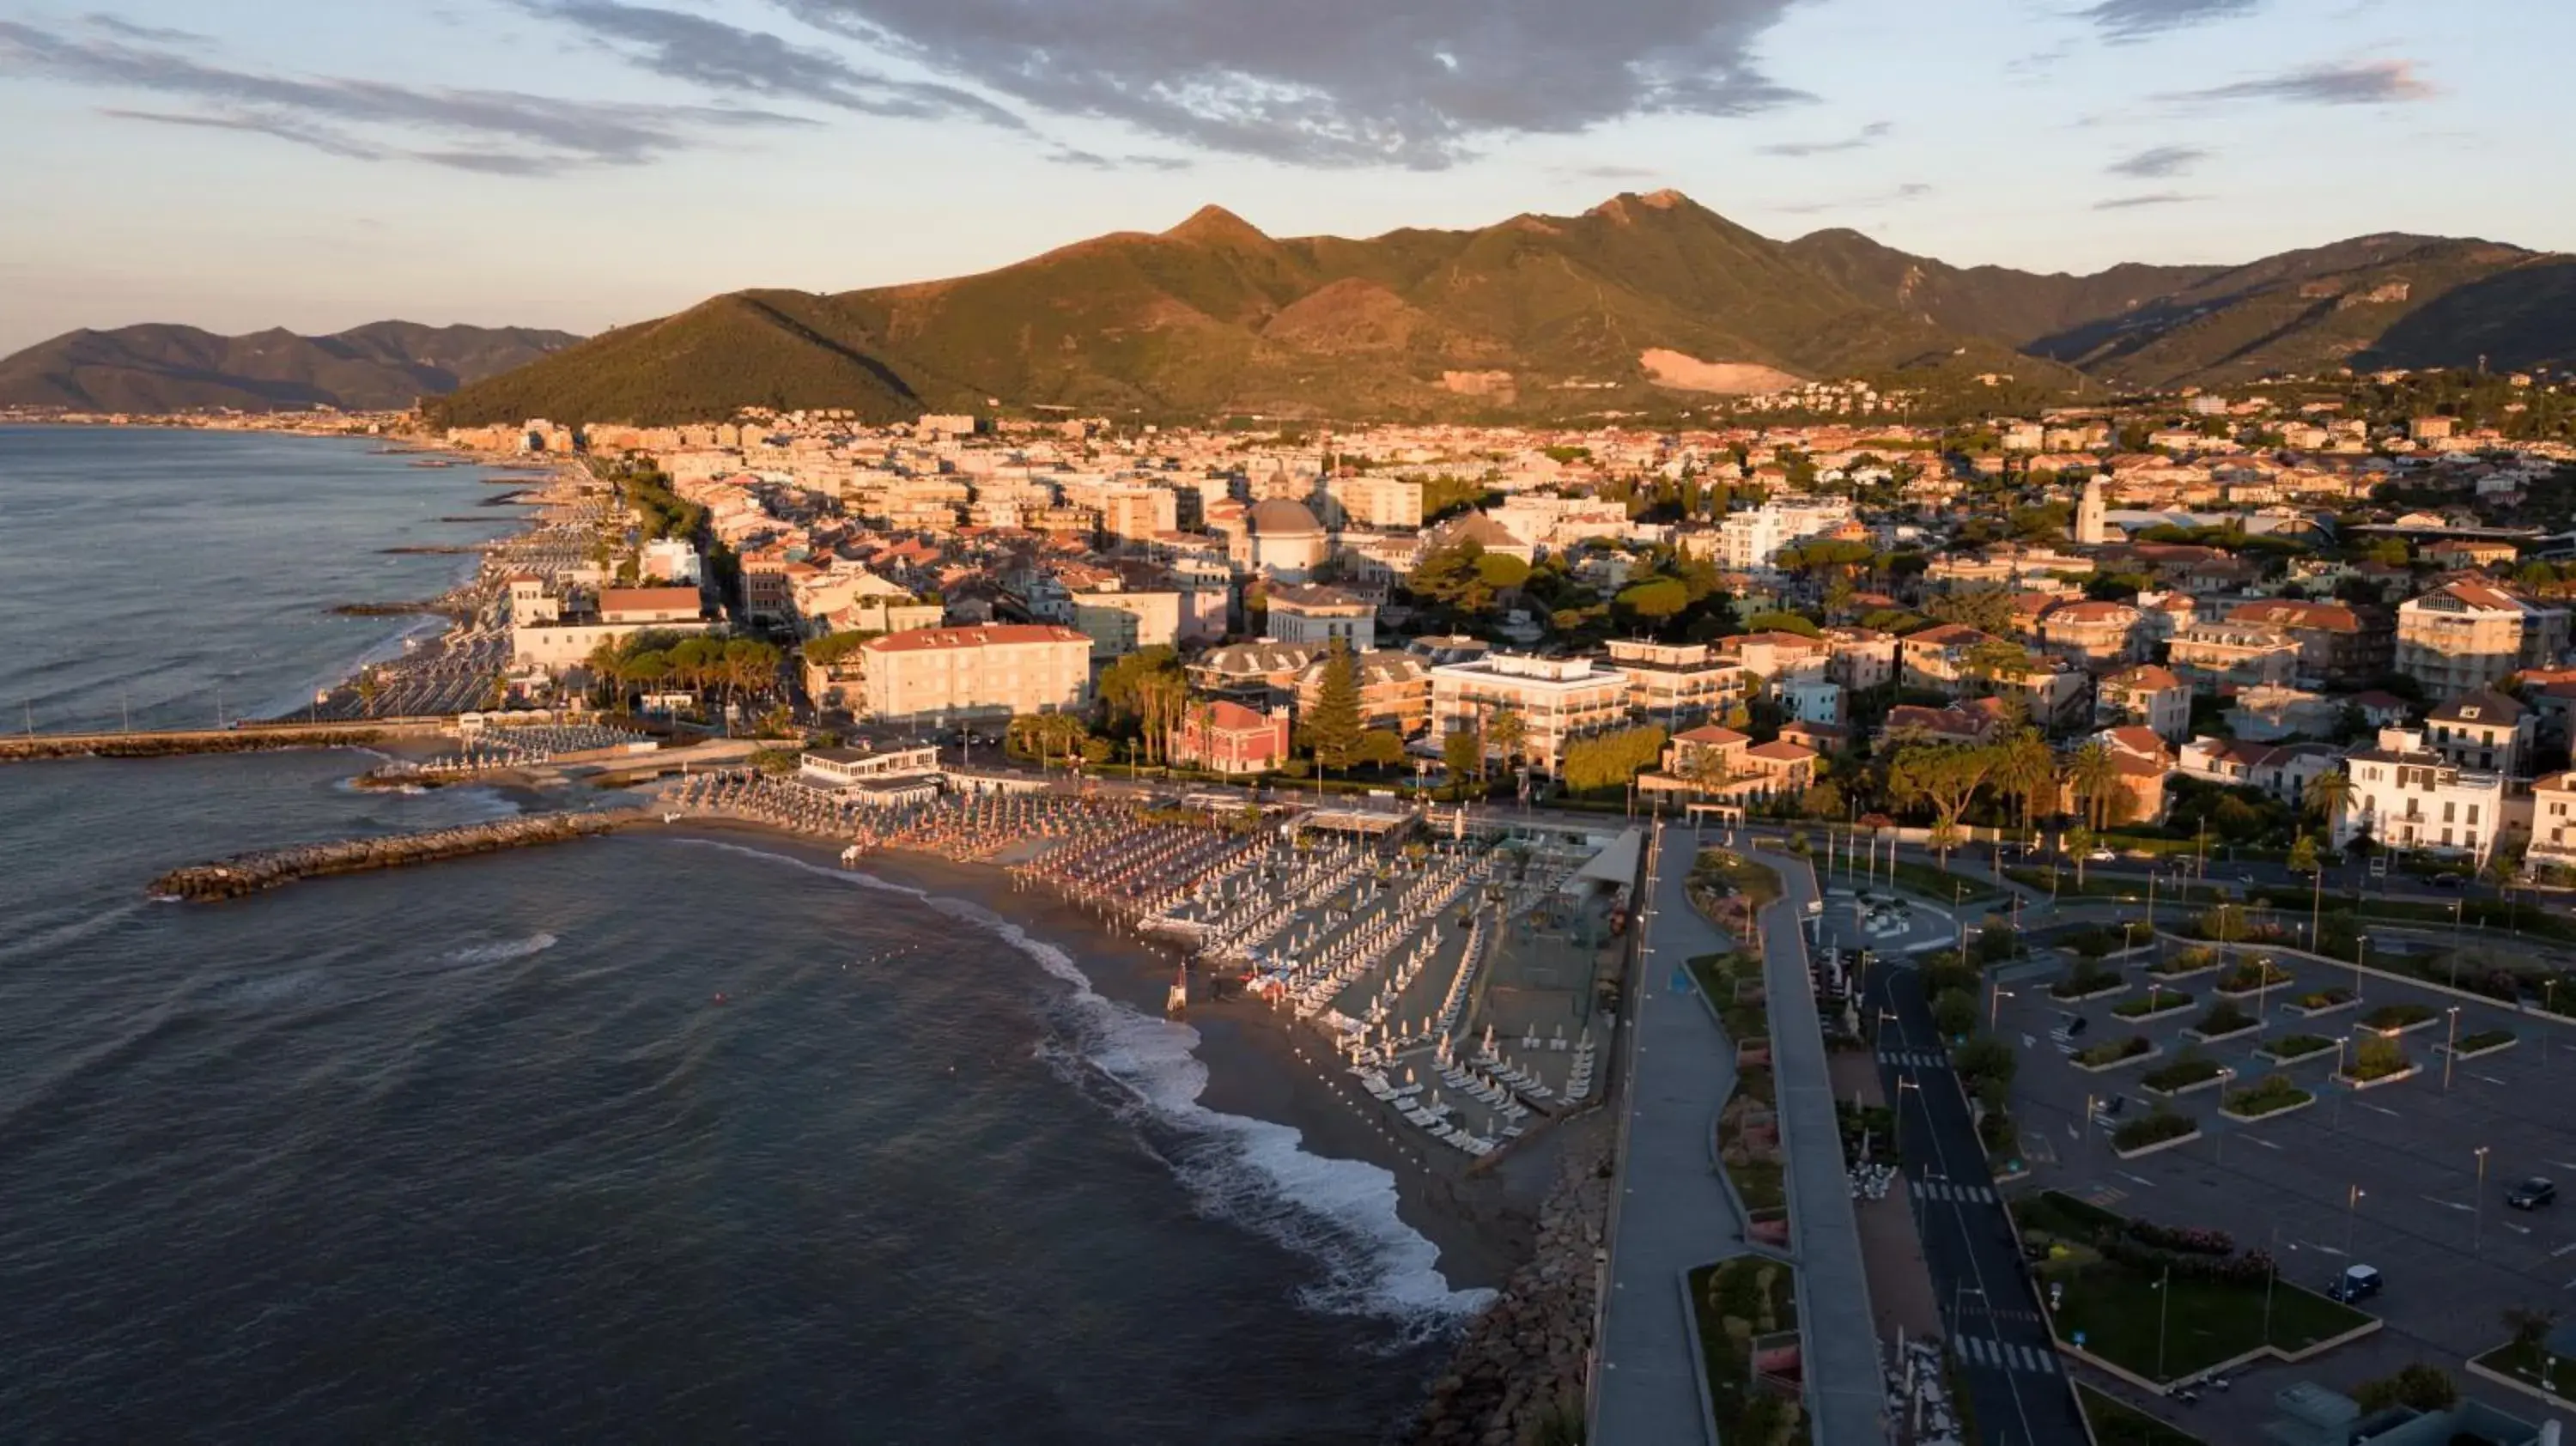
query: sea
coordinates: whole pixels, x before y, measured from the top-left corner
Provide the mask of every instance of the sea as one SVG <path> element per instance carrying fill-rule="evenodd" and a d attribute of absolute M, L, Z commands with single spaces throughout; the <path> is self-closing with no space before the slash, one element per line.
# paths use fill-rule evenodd
<path fill-rule="evenodd" d="M 1479 1291 L 1451 1288 L 1378 1167 L 1309 1153 L 1293 1128 L 1204 1108 L 1199 1035 L 1096 983 L 1137 963 L 1077 915 L 940 870 L 858 872 L 764 835 L 651 833 L 301 885 L 226 905 L 154 903 L 143 887 L 161 869 L 260 846 L 502 817 L 518 805 L 484 789 L 356 791 L 363 752 L 0 765 L 0 1441 L 746 1440 L 914 1443 L 1377 1443 L 1395 1435 Z M 333 618 L 333 603 L 425 597 L 455 580 L 460 558 L 381 551 L 491 533 L 451 523 L 489 489 L 473 469 L 420 469 L 354 441 L 171 431 L 0 428 L 0 696 L 43 728 L 186 724 L 291 705 L 371 652 L 399 647 L 404 620 Z"/>

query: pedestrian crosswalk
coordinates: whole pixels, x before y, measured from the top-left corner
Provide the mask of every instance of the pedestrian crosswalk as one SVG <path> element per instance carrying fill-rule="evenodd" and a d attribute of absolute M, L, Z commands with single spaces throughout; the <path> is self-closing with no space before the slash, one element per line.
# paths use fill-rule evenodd
<path fill-rule="evenodd" d="M 1945 1181 L 1917 1179 L 1911 1182 L 1912 1193 L 1919 1198 L 1955 1203 L 1993 1203 L 1998 1196 L 1990 1186 L 1957 1184 Z"/>
<path fill-rule="evenodd" d="M 1953 1342 L 1956 1352 L 1965 1364 L 2042 1375 L 2056 1375 L 2059 1370 L 2053 1351 L 2043 1348 L 1964 1335 Z"/>
<path fill-rule="evenodd" d="M 1943 1068 L 1948 1066 L 1949 1062 L 1945 1054 L 1936 1050 L 1892 1050 L 1880 1052 L 1881 1062 L 1903 1068 Z"/>

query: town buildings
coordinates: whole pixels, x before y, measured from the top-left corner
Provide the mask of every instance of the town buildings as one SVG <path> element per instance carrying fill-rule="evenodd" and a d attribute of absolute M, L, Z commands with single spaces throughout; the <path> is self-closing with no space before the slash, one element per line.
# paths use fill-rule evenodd
<path fill-rule="evenodd" d="M 1627 721 L 1631 685 L 1625 673 L 1589 657 L 1549 658 L 1498 652 L 1476 661 L 1438 666 L 1431 671 L 1433 724 L 1440 736 L 1467 731 L 1483 736 L 1492 747 L 1494 717 L 1507 713 L 1519 721 L 1520 745 L 1507 760 L 1551 776 L 1560 773 L 1567 746 L 1579 737 L 1608 730 Z"/>
<path fill-rule="evenodd" d="M 887 635 L 860 645 L 866 657 L 862 688 L 868 715 L 880 721 L 919 723 L 1075 711 L 1090 703 L 1092 640 L 1078 631 L 1054 625 L 996 625 L 979 627 L 926 629 Z"/>
<path fill-rule="evenodd" d="M 2556 665 L 2569 645 L 2569 614 L 2565 608 L 2543 605 L 2486 582 L 2459 579 L 2410 600 L 2399 606 L 2395 670 L 2415 680 L 2430 698 L 2442 699 L 2493 688 L 2519 669 Z"/>
<path fill-rule="evenodd" d="M 2352 784 L 2350 798 L 2336 811 L 2332 839 L 2337 848 L 2348 847 L 2356 837 L 2367 836 L 2381 847 L 2466 857 L 2481 867 L 2506 826 L 2506 780 L 2500 772 L 2464 769 L 2429 747 L 2421 729 L 2387 728 L 2379 731 L 2377 745 L 2348 754 L 2345 765 Z"/>

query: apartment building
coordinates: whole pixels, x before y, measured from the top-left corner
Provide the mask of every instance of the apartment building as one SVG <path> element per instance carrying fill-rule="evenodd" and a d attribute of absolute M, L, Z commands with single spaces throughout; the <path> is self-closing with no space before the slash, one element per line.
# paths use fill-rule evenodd
<path fill-rule="evenodd" d="M 2141 726 L 2168 742 L 2180 743 L 2188 733 L 2192 687 L 2167 667 L 2144 663 L 2111 673 L 2098 682 L 2095 700 L 2095 722 L 2103 727 Z"/>
<path fill-rule="evenodd" d="M 2536 738 L 2538 718 L 2535 712 L 2510 696 L 2484 690 L 2459 696 L 2430 710 L 2424 728 L 2430 747 L 2460 768 L 2522 776 Z"/>
<path fill-rule="evenodd" d="M 2333 841 L 2338 848 L 2365 834 L 2385 848 L 2464 856 L 2481 867 L 2506 824 L 2507 786 L 2502 773 L 2464 769 L 2428 747 L 2425 734 L 2416 728 L 2381 729 L 2376 746 L 2349 753 L 2345 765 L 2353 784 L 2351 795 L 2334 820 Z"/>
<path fill-rule="evenodd" d="M 1793 543 L 1834 531 L 1853 518 L 1849 501 L 1837 498 L 1813 498 L 1794 501 L 1772 501 L 1755 508 L 1731 512 L 1719 522 L 1716 557 L 1720 566 L 1732 571 L 1758 572 L 1771 570 L 1779 552 Z"/>
<path fill-rule="evenodd" d="M 1822 636 L 1832 650 L 1826 676 L 1854 693 L 1890 684 L 1897 677 L 1898 640 L 1894 634 L 1861 627 L 1828 628 Z"/>
<path fill-rule="evenodd" d="M 2565 607 L 2545 606 L 2486 582 L 2459 579 L 2400 605 L 2395 652 L 2395 670 L 2417 681 L 2431 698 L 2446 698 L 2493 688 L 2519 669 L 2551 667 L 2568 648 L 2569 616 Z"/>
<path fill-rule="evenodd" d="M 1408 738 L 1426 730 L 1432 710 L 1431 667 L 1423 658 L 1397 649 L 1359 653 L 1352 659 L 1363 724 L 1373 728 L 1389 728 Z M 1317 655 L 1296 677 L 1297 705 L 1301 713 L 1318 706 L 1330 657 L 1318 649 Z"/>
<path fill-rule="evenodd" d="M 1630 685 L 1630 708 L 1642 718 L 1664 724 L 1668 729 L 1724 714 L 1740 698 L 1747 669 L 1703 644 L 1667 644 L 1637 640 L 1613 640 L 1606 645 L 1612 665 L 1627 675 Z"/>
<path fill-rule="evenodd" d="M 2576 871 L 2576 772 L 2553 772 L 2533 784 L 2531 835 L 2525 855 L 2526 870 Z"/>
<path fill-rule="evenodd" d="M 1069 592 L 1072 626 L 1092 640 L 1092 656 L 1097 660 L 1111 660 L 1148 647 L 1177 647 L 1181 631 L 1182 594 L 1168 590 L 1140 591 L 1093 589 Z"/>
<path fill-rule="evenodd" d="M 2394 640 L 2393 619 L 2382 609 L 2361 610 L 2342 603 L 2267 599 L 2238 605 L 2226 613 L 2228 623 L 2272 628 L 2299 645 L 2299 658 L 2293 681 L 2300 688 L 2345 690 L 2367 686 L 2390 671 Z"/>
<path fill-rule="evenodd" d="M 979 627 L 922 629 L 873 639 L 860 646 L 867 655 L 861 692 L 869 715 L 880 721 L 923 722 L 970 717 L 999 717 L 1078 710 L 1090 703 L 1092 640 L 1080 631 L 1053 625 L 995 625 Z"/>
<path fill-rule="evenodd" d="M 2080 663 L 2115 664 L 2134 660 L 2143 653 L 2143 616 L 2137 608 L 2114 601 L 2088 600 L 2058 603 L 2040 615 L 2039 627 L 2044 646 L 2058 655 Z"/>
<path fill-rule="evenodd" d="M 2168 667 L 2202 693 L 2222 693 L 2255 686 L 2289 686 L 2296 676 L 2301 653 L 2299 644 L 2273 627 L 2220 621 L 2195 623 L 2176 634 L 2167 648 Z"/>
<path fill-rule="evenodd" d="M 1269 590 L 1265 636 L 1283 643 L 1326 646 L 1338 640 L 1357 652 L 1368 652 L 1375 647 L 1376 608 L 1345 590 L 1326 586 L 1282 586 Z"/>
<path fill-rule="evenodd" d="M 1341 525 L 1377 529 L 1419 529 L 1423 521 L 1423 484 L 1395 477 L 1358 475 L 1329 478 L 1324 491 L 1331 507 L 1338 512 Z"/>
<path fill-rule="evenodd" d="M 1576 738 L 1617 727 L 1627 721 L 1631 684 L 1623 671 L 1591 658 L 1548 658 L 1497 652 L 1477 661 L 1436 667 L 1431 671 L 1434 729 L 1441 734 L 1483 730 L 1494 715 L 1508 710 L 1522 722 L 1523 738 L 1518 761 L 1551 776 L 1560 773 L 1566 747 Z"/>
<path fill-rule="evenodd" d="M 1228 776 L 1252 775 L 1276 769 L 1289 760 L 1291 746 L 1290 715 L 1285 708 L 1257 710 L 1232 701 L 1220 700 L 1187 710 L 1180 722 L 1168 729 L 1167 750 L 1172 763 L 1184 767 L 1197 767 Z"/>

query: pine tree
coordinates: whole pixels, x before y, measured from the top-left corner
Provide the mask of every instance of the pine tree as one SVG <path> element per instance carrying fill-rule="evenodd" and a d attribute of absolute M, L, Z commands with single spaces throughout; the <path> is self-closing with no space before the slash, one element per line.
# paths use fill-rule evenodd
<path fill-rule="evenodd" d="M 1336 639 L 1325 665 L 1315 705 L 1309 710 L 1306 725 L 1306 743 L 1319 770 L 1348 768 L 1363 732 L 1356 664 L 1346 644 Z"/>

